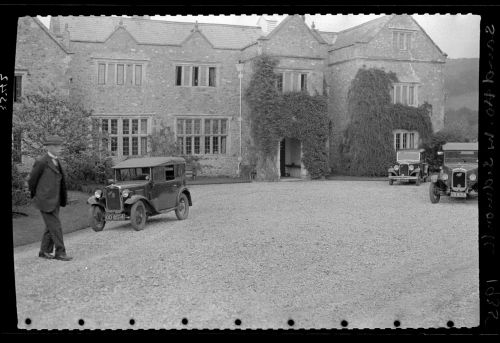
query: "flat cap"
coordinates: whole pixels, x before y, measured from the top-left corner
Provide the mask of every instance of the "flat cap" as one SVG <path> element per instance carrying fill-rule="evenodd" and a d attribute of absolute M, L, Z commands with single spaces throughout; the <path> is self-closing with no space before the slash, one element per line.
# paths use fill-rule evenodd
<path fill-rule="evenodd" d="M 47 136 L 44 142 L 44 145 L 62 145 L 63 143 L 63 141 L 61 137 L 57 135 L 49 135 L 51 136 Z"/>

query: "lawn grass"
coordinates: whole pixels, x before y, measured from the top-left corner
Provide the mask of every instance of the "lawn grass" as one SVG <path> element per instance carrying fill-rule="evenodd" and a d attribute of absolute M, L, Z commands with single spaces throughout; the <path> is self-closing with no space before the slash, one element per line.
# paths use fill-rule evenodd
<path fill-rule="evenodd" d="M 31 205 L 13 208 L 12 211 L 21 213 L 24 215 L 16 215 L 12 217 L 13 236 L 13 241 L 14 247 L 41 241 L 45 226 L 40 211 Z M 68 197 L 70 203 L 65 207 L 60 208 L 60 217 L 63 233 L 67 233 L 88 227 L 88 211 L 89 207 L 86 201 L 90 195 L 82 192 L 68 191 Z"/>

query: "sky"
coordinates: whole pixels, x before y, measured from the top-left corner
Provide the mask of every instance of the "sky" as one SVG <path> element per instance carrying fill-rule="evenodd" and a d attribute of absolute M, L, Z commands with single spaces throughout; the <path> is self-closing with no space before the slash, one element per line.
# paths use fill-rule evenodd
<path fill-rule="evenodd" d="M 448 54 L 448 58 L 478 58 L 479 54 L 480 16 L 471 14 L 459 15 L 443 15 L 427 14 L 425 15 L 412 15 L 413 17 L 439 47 L 444 52 Z M 381 16 L 372 14 L 366 15 L 305 15 L 306 23 L 310 26 L 313 21 L 317 30 L 324 31 L 338 32 L 363 23 Z M 161 16 L 157 15 L 150 18 L 154 20 L 160 20 L 207 23 L 216 23 L 240 25 L 256 25 L 260 15 L 202 16 Z M 266 18 L 274 18 L 279 22 L 287 16 L 282 15 L 267 15 Z M 48 28 L 50 17 L 38 17 Z"/>

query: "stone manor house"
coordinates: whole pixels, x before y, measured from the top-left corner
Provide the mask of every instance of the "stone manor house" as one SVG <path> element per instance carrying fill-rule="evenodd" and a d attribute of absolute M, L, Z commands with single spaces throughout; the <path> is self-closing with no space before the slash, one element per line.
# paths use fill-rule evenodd
<path fill-rule="evenodd" d="M 388 15 L 339 32 L 323 32 L 305 23 L 303 15 L 287 16 L 281 23 L 262 17 L 255 26 L 191 23 L 152 20 L 148 17 L 62 16 L 51 18 L 49 30 L 37 18 L 25 17 L 19 19 L 15 71 L 15 101 L 21 101 L 22 95 L 35 91 L 40 85 L 51 84 L 64 94 L 80 101 L 92 111 L 111 138 L 105 144 L 116 160 L 137 156 L 147 156 L 151 151 L 150 135 L 161 125 L 169 127 L 184 155 L 197 155 L 204 175 L 238 175 L 239 163 L 248 164 L 250 140 L 248 110 L 242 95 L 251 77 L 253 59 L 261 53 L 279 58 L 277 86 L 281 92 L 298 91 L 327 93 L 332 126 L 329 142 L 331 166 L 335 166 L 341 134 L 349 119 L 347 113 L 347 93 L 352 80 L 360 68 L 376 67 L 395 72 L 400 82 L 393 85 L 392 98 L 394 102 L 417 107 L 427 101 L 432 105 L 431 121 L 435 132 L 443 128 L 444 112 L 444 85 L 443 70 L 446 56 L 412 17 L 407 15 Z M 285 137 L 277 149 L 277 169 L 282 176 L 308 177 L 301 161 L 301 142 L 293 137 Z M 417 148 L 419 133 L 397 130 L 393 132 L 395 149 Z"/>

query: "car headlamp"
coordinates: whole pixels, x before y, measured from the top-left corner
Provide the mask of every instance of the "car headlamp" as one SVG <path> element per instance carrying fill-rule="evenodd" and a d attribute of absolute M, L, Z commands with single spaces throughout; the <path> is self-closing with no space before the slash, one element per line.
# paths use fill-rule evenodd
<path fill-rule="evenodd" d="M 128 198 L 131 193 L 131 191 L 127 189 L 125 189 L 122 191 L 122 195 L 124 198 Z"/>
<path fill-rule="evenodd" d="M 409 165 L 409 171 L 413 171 L 414 170 L 414 166 L 413 165 Z"/>
<path fill-rule="evenodd" d="M 100 190 L 96 190 L 94 194 L 95 198 L 96 198 L 98 199 L 102 197 L 102 190 L 98 189 Z"/>
<path fill-rule="evenodd" d="M 443 173 L 442 175 L 441 173 L 441 179 L 445 181 L 448 180 L 448 174 L 447 173 Z"/>
<path fill-rule="evenodd" d="M 394 168 L 394 170 L 397 170 L 395 171 L 399 170 L 399 166 L 397 165 L 395 165 Z"/>
<path fill-rule="evenodd" d="M 469 179 L 472 181 L 475 181 L 477 178 L 476 174 L 472 173 L 469 175 Z"/>

